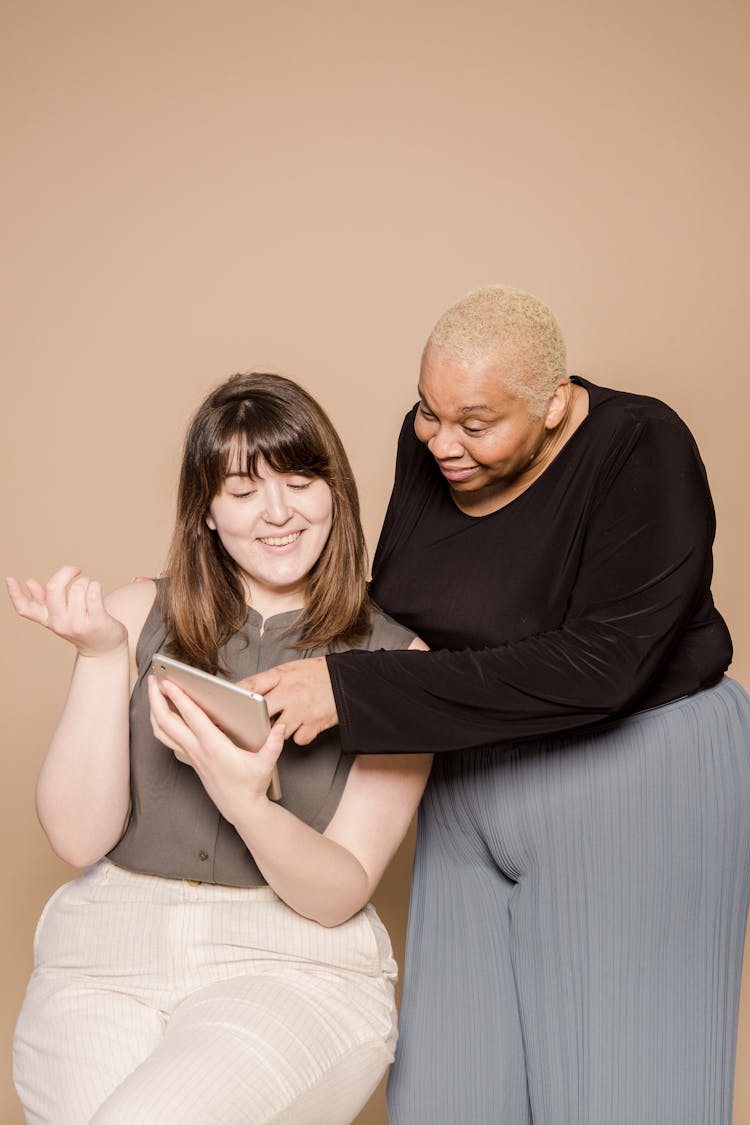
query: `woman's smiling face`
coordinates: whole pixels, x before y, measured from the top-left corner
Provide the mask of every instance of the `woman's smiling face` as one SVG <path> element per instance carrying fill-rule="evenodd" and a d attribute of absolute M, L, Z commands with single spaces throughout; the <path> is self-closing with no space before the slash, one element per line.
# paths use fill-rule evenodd
<path fill-rule="evenodd" d="M 333 505 L 331 489 L 324 479 L 291 472 L 277 472 L 260 459 L 256 475 L 251 477 L 239 471 L 229 473 L 211 504 L 205 522 L 218 536 L 224 548 L 240 569 L 248 591 L 250 603 L 267 617 L 269 611 L 278 612 L 303 606 L 308 577 L 324 549 L 332 527 Z"/>
<path fill-rule="evenodd" d="M 458 506 L 477 515 L 501 506 L 507 497 L 517 494 L 537 473 L 560 418 L 555 394 L 542 417 L 534 417 L 527 402 L 509 389 L 510 361 L 499 358 L 466 365 L 457 363 L 436 352 L 428 351 L 423 359 L 419 387 L 420 401 L 414 424 L 416 436 L 428 446 Z"/>

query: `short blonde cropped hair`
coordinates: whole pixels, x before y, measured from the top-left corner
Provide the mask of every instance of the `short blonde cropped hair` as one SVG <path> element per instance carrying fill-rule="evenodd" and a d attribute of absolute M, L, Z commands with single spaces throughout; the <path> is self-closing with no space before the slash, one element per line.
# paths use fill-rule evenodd
<path fill-rule="evenodd" d="M 541 417 L 560 380 L 567 376 L 565 346 L 558 323 L 550 309 L 536 297 L 519 289 L 498 285 L 489 285 L 470 292 L 441 315 L 428 338 L 424 354 L 432 350 L 463 365 L 492 359 L 500 354 L 513 360 L 514 373 L 508 380 L 509 389 L 519 397 L 525 400 L 534 416 Z"/>

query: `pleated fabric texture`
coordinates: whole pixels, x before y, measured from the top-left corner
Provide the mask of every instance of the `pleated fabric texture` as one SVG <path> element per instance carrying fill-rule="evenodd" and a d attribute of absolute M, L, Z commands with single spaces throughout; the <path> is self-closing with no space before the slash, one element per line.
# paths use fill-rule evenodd
<path fill-rule="evenodd" d="M 35 966 L 13 1041 L 15 1082 L 29 1123 L 43 1125 L 249 1125 L 293 1123 L 348 1125 L 366 1102 L 391 1061 L 396 1040 L 394 990 L 396 970 L 387 933 L 370 905 L 340 927 L 324 928 L 287 908 L 270 888 L 232 888 L 130 873 L 105 860 L 55 893 L 42 914 L 35 939 Z"/>
<path fill-rule="evenodd" d="M 750 884 L 750 701 L 741 687 L 726 677 L 717 687 L 628 719 L 598 733 L 438 757 L 420 813 L 398 1049 L 389 1084 L 389 1111 L 395 1125 L 730 1125 L 741 969 Z"/>

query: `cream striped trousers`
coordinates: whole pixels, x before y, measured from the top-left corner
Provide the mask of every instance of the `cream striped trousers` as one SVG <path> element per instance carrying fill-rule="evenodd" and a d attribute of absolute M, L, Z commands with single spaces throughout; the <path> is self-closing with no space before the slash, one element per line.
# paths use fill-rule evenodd
<path fill-rule="evenodd" d="M 326 928 L 293 912 L 268 888 L 230 888 L 131 873 L 104 860 L 58 890 L 46 905 L 35 934 L 35 966 L 13 1039 L 15 1083 L 30 1125 L 284 1125 L 347 1125 L 365 1104 L 392 1059 L 397 1035 L 393 983 L 397 974 L 387 933 L 371 905 L 340 927 Z"/>

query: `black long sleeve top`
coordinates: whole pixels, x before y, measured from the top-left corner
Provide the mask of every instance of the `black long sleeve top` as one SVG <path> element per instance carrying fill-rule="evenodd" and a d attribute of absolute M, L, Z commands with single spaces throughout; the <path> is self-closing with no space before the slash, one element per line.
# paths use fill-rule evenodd
<path fill-rule="evenodd" d="M 406 417 L 399 441 L 395 482 L 373 566 L 372 596 L 388 613 L 422 636 L 434 651 L 344 653 L 327 656 L 345 749 L 361 753 L 450 751 L 591 727 L 695 692 L 716 682 L 732 660 L 731 638 L 710 594 L 715 517 L 705 470 L 692 435 L 674 411 L 656 399 L 605 389 L 575 378 L 589 392 L 589 414 L 543 474 L 507 506 L 480 518 L 466 515 L 455 505 L 429 451 L 413 435 L 414 408 Z"/>

